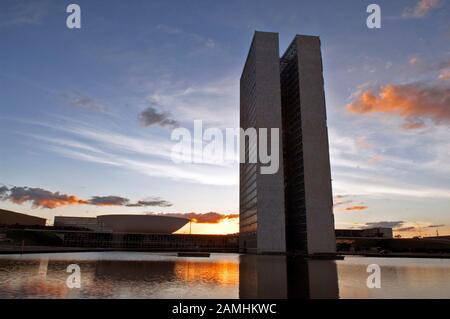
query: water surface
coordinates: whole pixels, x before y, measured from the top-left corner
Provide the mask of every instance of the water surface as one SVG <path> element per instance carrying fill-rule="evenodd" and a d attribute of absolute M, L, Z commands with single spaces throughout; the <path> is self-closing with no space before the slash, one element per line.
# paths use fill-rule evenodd
<path fill-rule="evenodd" d="M 255 298 L 450 298 L 450 260 L 402 258 L 377 258 L 349 257 L 341 261 L 310 261 L 292 260 L 279 256 L 258 256 L 231 254 L 212 254 L 210 258 L 180 258 L 171 253 L 109 252 L 86 253 L 49 254 L 0 256 L 0 298 Z M 381 268 L 381 289 L 368 289 L 366 282 L 368 275 L 367 266 L 371 264 L 378 264 Z M 68 276 L 67 267 L 71 264 L 78 264 L 81 270 L 81 289 L 70 289 L 66 283 Z"/>

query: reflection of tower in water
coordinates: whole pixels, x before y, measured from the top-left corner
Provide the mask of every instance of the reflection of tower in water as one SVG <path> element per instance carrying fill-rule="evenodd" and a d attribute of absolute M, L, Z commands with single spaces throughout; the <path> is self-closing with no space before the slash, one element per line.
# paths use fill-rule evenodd
<path fill-rule="evenodd" d="M 331 260 L 308 260 L 301 258 L 288 257 L 284 256 L 256 255 L 242 255 L 240 258 L 239 281 L 239 297 L 242 299 L 282 299 L 286 298 L 297 299 L 335 299 L 339 298 L 339 294 L 337 274 L 337 268 L 335 262 Z"/>

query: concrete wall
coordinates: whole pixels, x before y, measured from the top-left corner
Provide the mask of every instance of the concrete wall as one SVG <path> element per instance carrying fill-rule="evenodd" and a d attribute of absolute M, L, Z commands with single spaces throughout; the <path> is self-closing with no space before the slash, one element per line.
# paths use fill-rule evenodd
<path fill-rule="evenodd" d="M 278 150 L 269 150 L 269 152 L 278 152 L 280 163 L 278 173 L 262 175 L 258 168 L 257 183 L 257 200 L 258 222 L 257 236 L 258 246 L 258 253 L 282 253 L 286 252 L 285 233 L 284 192 L 284 183 L 283 162 L 281 132 L 282 127 L 281 108 L 280 70 L 279 61 L 279 42 L 277 33 L 256 32 L 254 42 L 256 48 L 256 95 L 257 99 L 256 124 L 258 128 L 267 128 L 269 133 L 271 128 L 279 128 Z M 264 164 L 258 164 L 259 168 Z M 268 141 L 271 140 L 269 136 Z"/>
<path fill-rule="evenodd" d="M 320 38 L 312 36 L 296 36 L 298 56 L 300 96 L 300 106 L 302 122 L 305 193 L 307 220 L 308 253 L 336 253 L 333 208 L 328 138 L 323 73 L 320 43 Z"/>
<path fill-rule="evenodd" d="M 279 169 L 277 173 L 268 175 L 261 175 L 259 163 L 257 167 L 256 185 L 257 191 L 256 216 L 257 221 L 256 228 L 256 250 L 247 246 L 246 252 L 267 253 L 282 253 L 286 252 L 285 235 L 284 194 L 284 186 L 281 133 L 281 101 L 278 33 L 255 32 L 252 44 L 241 79 L 241 127 L 267 128 L 269 132 L 272 127 L 280 129 L 279 140 L 279 148 L 272 151 L 279 152 Z M 241 232 L 243 225 L 242 221 L 247 212 L 243 210 L 243 196 L 246 192 L 242 183 L 242 174 L 246 164 L 241 164 L 240 206 L 241 222 Z M 256 118 L 255 123 L 248 123 L 245 112 L 254 105 L 256 109 Z M 251 242 L 251 236 L 246 232 L 241 234 L 241 250 L 245 243 Z M 249 83 L 255 86 L 250 88 Z"/>

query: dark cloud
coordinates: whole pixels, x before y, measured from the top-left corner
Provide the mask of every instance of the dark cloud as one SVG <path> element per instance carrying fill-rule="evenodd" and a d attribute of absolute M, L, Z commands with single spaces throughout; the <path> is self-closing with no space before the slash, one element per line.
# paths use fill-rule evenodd
<path fill-rule="evenodd" d="M 148 200 L 142 200 L 135 203 L 128 204 L 125 206 L 130 207 L 169 207 L 173 206 L 173 204 L 165 200 L 163 200 L 159 198 L 154 198 L 156 199 Z"/>
<path fill-rule="evenodd" d="M 0 189 L 0 200 L 4 200 L 4 199 L 7 195 L 9 191 L 9 188 L 5 186 L 1 186 Z"/>
<path fill-rule="evenodd" d="M 416 228 L 416 227 L 411 226 L 411 227 L 396 228 L 395 231 L 400 232 L 409 232 L 418 230 Z"/>
<path fill-rule="evenodd" d="M 425 227 L 428 228 L 439 228 L 447 226 L 443 224 L 439 224 L 437 225 L 432 225 Z"/>
<path fill-rule="evenodd" d="M 138 207 L 169 207 L 173 205 L 169 202 L 160 198 L 155 198 L 148 200 L 142 200 L 132 204 L 128 198 L 117 196 L 94 196 L 87 200 L 79 198 L 78 196 L 65 194 L 58 192 L 52 192 L 41 188 L 19 187 L 15 187 L 9 188 L 5 186 L 0 186 L 0 201 L 9 201 L 20 205 L 29 202 L 33 208 L 43 208 L 52 209 L 63 206 L 78 205 L 109 206 Z"/>
<path fill-rule="evenodd" d="M 377 227 L 384 228 L 396 228 L 400 227 L 406 223 L 403 221 L 381 221 L 379 222 L 371 222 L 365 223 L 365 228 L 379 228 Z"/>
<path fill-rule="evenodd" d="M 117 196 L 94 196 L 87 202 L 91 205 L 100 206 L 124 206 L 128 204 L 129 203 L 129 199 Z"/>
<path fill-rule="evenodd" d="M 147 127 L 155 125 L 160 125 L 158 126 L 166 127 L 165 126 L 174 128 L 179 127 L 179 123 L 176 120 L 172 119 L 170 113 L 166 112 L 160 112 L 154 108 L 152 107 L 148 107 L 147 109 L 142 112 L 139 116 L 140 121 L 143 126 Z"/>
<path fill-rule="evenodd" d="M 118 196 L 95 196 L 87 201 L 88 204 L 98 206 L 115 206 L 138 207 L 169 207 L 173 205 L 169 202 L 160 198 L 156 198 L 149 200 L 142 200 L 135 203 L 130 203 L 130 199 Z"/>
<path fill-rule="evenodd" d="M 98 112 L 102 112 L 106 111 L 106 107 L 101 103 L 94 99 L 77 92 L 67 92 L 62 94 L 63 98 L 65 98 L 68 103 L 73 106 L 79 108 L 87 109 L 88 110 Z"/>
<path fill-rule="evenodd" d="M 178 217 L 187 218 L 196 223 L 210 223 L 215 224 L 227 219 L 234 219 L 239 217 L 239 215 L 237 214 L 225 214 L 213 212 L 205 213 L 206 214 L 190 212 L 192 213 L 167 213 L 155 214 L 158 215 L 174 217 Z"/>
<path fill-rule="evenodd" d="M 63 206 L 71 205 L 75 205 L 86 204 L 87 202 L 73 195 L 63 194 L 59 192 L 53 192 L 40 188 L 18 187 L 12 187 L 2 196 L 2 200 L 8 200 L 16 204 L 23 204 L 27 202 L 30 202 L 33 208 L 45 208 L 52 209 Z"/>

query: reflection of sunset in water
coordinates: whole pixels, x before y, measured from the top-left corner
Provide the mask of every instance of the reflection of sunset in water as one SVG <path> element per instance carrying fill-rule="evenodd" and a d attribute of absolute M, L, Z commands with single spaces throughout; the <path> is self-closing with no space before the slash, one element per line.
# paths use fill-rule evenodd
<path fill-rule="evenodd" d="M 85 298 L 89 299 L 114 298 L 177 298 L 181 299 L 230 298 L 391 298 L 449 298 L 450 282 L 442 279 L 450 277 L 450 260 L 426 259 L 367 258 L 351 257 L 338 261 L 289 259 L 284 256 L 268 256 L 225 254 L 214 253 L 208 258 L 178 257 L 173 253 L 111 252 L 88 253 L 0 256 L 0 298 Z M 365 268 L 372 263 L 379 264 L 382 270 L 382 289 L 367 289 L 366 282 L 368 274 Z M 69 264 L 79 264 L 81 271 L 81 289 L 69 289 L 65 283 L 69 275 L 66 270 Z"/>
<path fill-rule="evenodd" d="M 65 278 L 58 279 L 53 277 L 49 278 L 47 277 L 48 267 L 48 259 L 43 259 L 39 261 L 33 261 L 31 264 L 22 262 L 0 261 L 0 269 L 11 268 L 18 270 L 20 267 L 21 271 L 20 274 L 12 275 L 6 280 L 1 282 L 1 289 L 6 291 L 9 290 L 19 294 L 24 297 L 31 297 L 41 295 L 51 296 L 53 298 L 66 298 L 69 290 L 65 283 Z"/>
<path fill-rule="evenodd" d="M 239 284 L 239 264 L 236 262 L 231 262 L 227 261 L 210 263 L 202 262 L 191 262 L 181 261 L 175 263 L 175 273 L 178 279 L 188 282 L 194 282 L 201 281 L 210 283 L 214 283 L 222 285 L 235 285 Z"/>

